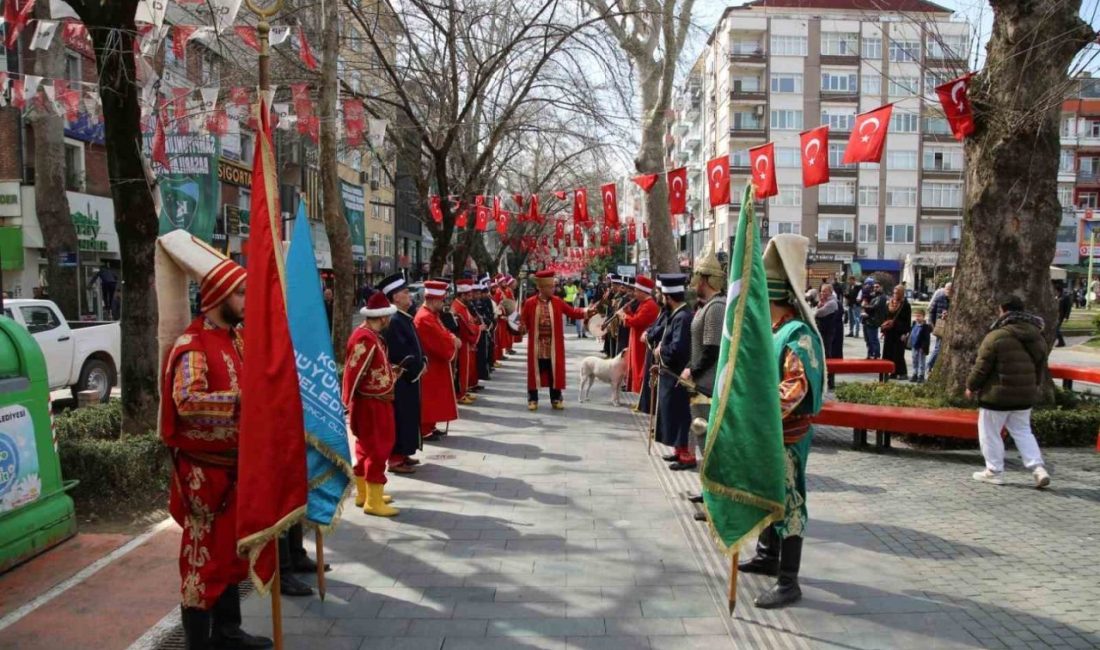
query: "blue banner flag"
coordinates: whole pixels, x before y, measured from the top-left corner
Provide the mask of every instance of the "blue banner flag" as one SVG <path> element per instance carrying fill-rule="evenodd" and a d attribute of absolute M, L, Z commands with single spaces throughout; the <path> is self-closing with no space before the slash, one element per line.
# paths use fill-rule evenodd
<path fill-rule="evenodd" d="M 324 307 L 321 281 L 317 270 L 310 227 L 303 202 L 299 201 L 292 238 L 286 260 L 287 308 L 291 335 L 296 359 L 304 416 L 309 493 L 306 518 L 323 528 L 332 526 L 347 493 L 353 476 L 341 388 L 330 334 L 331 330 Z"/>

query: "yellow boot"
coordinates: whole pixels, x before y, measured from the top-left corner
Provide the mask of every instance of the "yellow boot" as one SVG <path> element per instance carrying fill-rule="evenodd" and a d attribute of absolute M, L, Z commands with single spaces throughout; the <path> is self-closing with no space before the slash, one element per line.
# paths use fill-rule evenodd
<path fill-rule="evenodd" d="M 360 508 L 365 505 L 367 497 L 367 488 L 365 478 L 357 476 L 355 478 L 356 490 L 355 505 Z"/>
<path fill-rule="evenodd" d="M 383 493 L 383 503 L 387 504 L 392 503 L 393 499 L 394 498 L 390 495 Z"/>
<path fill-rule="evenodd" d="M 383 484 L 367 483 L 368 494 L 367 503 L 363 510 L 365 514 L 387 517 L 391 517 L 398 514 L 399 510 L 388 505 L 384 502 L 383 495 Z"/>

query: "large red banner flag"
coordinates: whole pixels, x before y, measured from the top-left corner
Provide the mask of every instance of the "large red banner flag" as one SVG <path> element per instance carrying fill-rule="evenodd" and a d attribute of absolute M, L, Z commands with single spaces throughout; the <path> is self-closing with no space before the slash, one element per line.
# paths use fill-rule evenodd
<path fill-rule="evenodd" d="M 590 219 L 588 209 L 587 188 L 579 188 L 574 191 L 573 216 L 575 224 L 588 224 Z"/>
<path fill-rule="evenodd" d="M 670 215 L 686 214 L 687 171 L 686 166 L 667 172 L 667 179 L 669 191 L 669 199 Z"/>
<path fill-rule="evenodd" d="M 722 156 L 708 161 L 706 169 L 709 192 L 709 201 L 711 209 L 729 204 L 730 192 L 729 161 L 729 155 Z"/>
<path fill-rule="evenodd" d="M 877 109 L 857 115 L 843 159 L 844 164 L 867 162 L 876 163 L 880 161 L 892 112 L 893 104 L 888 104 Z"/>
<path fill-rule="evenodd" d="M 938 86 L 935 89 L 953 134 L 956 139 L 961 141 L 976 130 L 972 108 L 968 96 L 969 85 L 972 74 L 967 74 L 958 78 Z"/>
<path fill-rule="evenodd" d="M 476 205 L 475 218 L 475 230 L 482 232 L 486 231 L 489 218 L 489 208 L 485 204 L 483 195 L 477 195 L 475 205 Z"/>
<path fill-rule="evenodd" d="M 801 133 L 801 140 L 803 187 L 808 188 L 829 182 L 830 172 L 827 150 L 829 125 L 823 125 Z"/>
<path fill-rule="evenodd" d="M 752 174 L 752 182 L 756 199 L 761 200 L 777 194 L 778 192 L 774 161 L 774 143 L 770 143 L 749 149 L 750 163 Z"/>
<path fill-rule="evenodd" d="M 617 189 L 615 183 L 609 183 L 601 186 L 601 193 L 603 206 L 604 224 L 606 228 L 617 229 L 619 226 L 619 218 L 617 204 Z"/>
<path fill-rule="evenodd" d="M 270 108 L 261 97 L 258 137 L 255 142 L 251 191 L 251 230 L 249 242 L 244 336 L 249 353 L 240 378 L 240 413 L 237 492 L 229 507 L 236 507 L 238 554 L 248 556 L 253 584 L 262 595 L 267 593 L 276 569 L 276 544 L 278 536 L 305 514 L 307 499 L 307 473 L 303 412 L 295 354 L 290 334 L 285 299 L 285 275 L 275 162 L 270 129 Z"/>
<path fill-rule="evenodd" d="M 637 176 L 632 179 L 634 183 L 638 185 L 644 192 L 648 193 L 656 183 L 659 175 L 655 173 L 651 174 L 645 174 Z"/>
<path fill-rule="evenodd" d="M 531 194 L 529 201 L 527 221 L 534 223 L 539 222 L 539 200 L 537 194 Z"/>

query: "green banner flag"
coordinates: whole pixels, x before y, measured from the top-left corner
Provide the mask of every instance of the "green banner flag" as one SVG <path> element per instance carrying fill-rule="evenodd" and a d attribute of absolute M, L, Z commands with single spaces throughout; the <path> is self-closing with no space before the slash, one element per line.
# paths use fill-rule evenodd
<path fill-rule="evenodd" d="M 779 369 L 776 360 L 758 220 L 754 212 L 753 189 L 750 182 L 744 190 L 729 272 L 728 293 L 716 384 L 711 407 L 701 475 L 704 497 L 712 532 L 728 554 L 736 553 L 743 542 L 769 524 L 784 517 L 785 461 L 779 393 Z"/>
<path fill-rule="evenodd" d="M 217 163 L 220 150 L 218 139 L 212 135 L 189 134 L 185 135 L 171 135 L 166 138 L 166 148 L 171 164 L 171 170 L 164 170 L 157 165 L 159 186 L 162 200 L 162 208 L 159 217 L 161 235 L 176 229 L 183 229 L 208 243 L 212 242 L 216 221 L 220 218 L 221 202 L 221 183 L 217 174 Z"/>

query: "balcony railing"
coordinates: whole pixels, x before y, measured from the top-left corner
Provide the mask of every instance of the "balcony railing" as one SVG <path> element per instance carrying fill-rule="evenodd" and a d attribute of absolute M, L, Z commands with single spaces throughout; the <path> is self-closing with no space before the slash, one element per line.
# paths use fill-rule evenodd
<path fill-rule="evenodd" d="M 1082 183 L 1096 184 L 1100 183 L 1100 171 L 1077 171 L 1077 182 Z"/>

